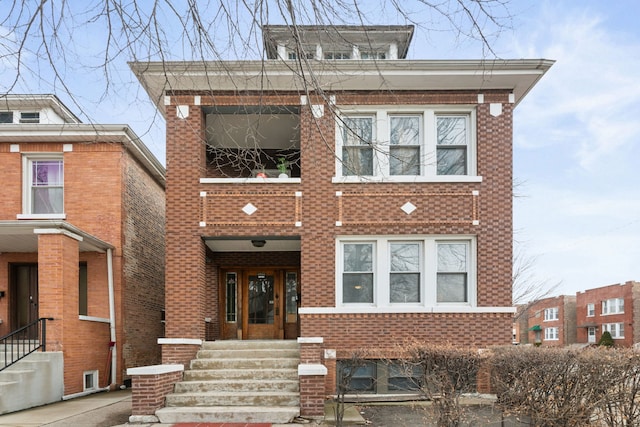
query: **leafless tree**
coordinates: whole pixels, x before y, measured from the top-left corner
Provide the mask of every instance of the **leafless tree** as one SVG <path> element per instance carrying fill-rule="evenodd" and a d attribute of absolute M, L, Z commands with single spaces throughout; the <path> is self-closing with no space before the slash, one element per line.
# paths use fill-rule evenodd
<path fill-rule="evenodd" d="M 282 0 L 220 0 L 212 2 L 156 0 L 91 0 L 84 2 L 65 0 L 3 0 L 0 9 L 0 98 L 2 93 L 49 92 L 57 94 L 81 113 L 81 117 L 92 122 L 87 104 L 109 101 L 110 95 L 127 93 L 127 104 L 132 105 L 139 87 L 126 68 L 126 61 L 147 62 L 188 61 L 265 60 L 261 30 L 265 24 L 288 26 L 295 44 L 292 49 L 298 53 L 295 67 L 305 83 L 305 90 L 322 95 L 323 91 L 316 80 L 298 30 L 305 25 L 322 25 L 332 37 L 341 38 L 341 28 L 346 25 L 413 25 L 416 29 L 415 36 L 421 43 L 433 41 L 444 31 L 458 43 L 477 43 L 480 57 L 496 57 L 492 47 L 498 36 L 512 25 L 508 6 L 509 0 L 386 0 L 374 1 L 314 0 L 304 1 Z M 256 164 L 262 159 L 256 150 L 236 150 L 219 154 L 215 161 L 238 168 Z M 90 90 L 76 77 L 81 74 L 97 83 Z"/>
<path fill-rule="evenodd" d="M 555 282 L 549 279 L 539 277 L 536 273 L 536 263 L 537 257 L 527 254 L 525 248 L 520 244 L 516 244 L 513 255 L 512 286 L 512 300 L 514 305 L 523 305 L 528 306 L 541 299 L 551 296 L 560 286 L 560 282 Z M 527 310 L 519 310 L 518 313 L 523 313 Z"/>

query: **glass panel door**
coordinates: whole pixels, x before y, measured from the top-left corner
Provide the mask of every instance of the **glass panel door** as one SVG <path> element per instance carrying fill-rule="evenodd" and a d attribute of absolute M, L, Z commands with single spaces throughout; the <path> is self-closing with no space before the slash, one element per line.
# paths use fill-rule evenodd
<path fill-rule="evenodd" d="M 267 275 L 263 273 L 248 276 L 248 308 L 249 324 L 274 324 L 274 279 L 273 275 Z"/>

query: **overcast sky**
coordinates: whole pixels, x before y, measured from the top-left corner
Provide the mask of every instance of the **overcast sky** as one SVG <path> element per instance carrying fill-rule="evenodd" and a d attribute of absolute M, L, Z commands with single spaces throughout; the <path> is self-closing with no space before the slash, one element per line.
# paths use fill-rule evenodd
<path fill-rule="evenodd" d="M 561 283 L 556 293 L 572 294 L 578 291 L 640 278 L 640 101 L 640 2 L 633 0 L 604 1 L 598 0 L 563 1 L 512 0 L 513 28 L 502 33 L 493 47 L 498 56 L 504 58 L 544 58 L 558 61 L 547 74 L 516 108 L 514 134 L 514 175 L 518 184 L 515 205 L 515 238 L 530 257 L 535 257 L 535 272 L 538 279 Z M 34 58 L 30 59 L 32 77 L 19 82 L 12 93 L 55 93 L 86 121 L 129 124 L 163 163 L 164 159 L 164 122 L 153 115 L 155 111 L 127 66 L 124 59 L 114 64 L 111 89 L 108 96 L 103 96 L 104 80 L 100 70 L 92 72 L 76 67 L 72 60 L 63 67 L 72 91 L 77 97 L 77 106 L 65 96 L 59 84 L 52 86 L 47 78 L 34 78 L 40 71 Z M 483 58 L 482 49 L 471 43 L 456 44 L 450 33 L 422 34 L 418 30 L 408 57 L 414 59 Z M 13 63 L 6 57 L 0 59 L 0 89 L 5 90 Z M 74 43 L 88 50 L 101 38 L 88 32 L 84 38 L 76 37 Z M 11 37 L 0 26 L 0 37 Z"/>

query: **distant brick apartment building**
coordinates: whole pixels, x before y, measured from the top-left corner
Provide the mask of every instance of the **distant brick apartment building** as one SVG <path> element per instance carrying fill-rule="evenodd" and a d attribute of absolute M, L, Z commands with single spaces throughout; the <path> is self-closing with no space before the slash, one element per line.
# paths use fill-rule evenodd
<path fill-rule="evenodd" d="M 53 318 L 47 325 L 46 350 L 62 352 L 64 361 L 64 396 L 72 397 L 123 384 L 127 367 L 156 363 L 161 359 L 156 340 L 164 334 L 161 320 L 164 303 L 164 204 L 165 170 L 129 127 L 122 125 L 84 124 L 54 95 L 2 95 L 0 99 L 0 253 L 0 337 L 43 318 Z"/>
<path fill-rule="evenodd" d="M 521 344 L 535 344 L 556 347 L 576 343 L 576 296 L 563 295 L 542 299 L 530 305 L 521 307 L 517 313 L 517 328 L 518 334 L 515 341 Z"/>
<path fill-rule="evenodd" d="M 605 330 L 609 331 L 616 346 L 631 347 L 636 343 L 640 342 L 640 282 L 634 281 L 627 282 L 578 292 L 576 298 L 576 318 L 578 328 L 577 343 L 597 343 Z"/>
<path fill-rule="evenodd" d="M 323 397 L 335 393 L 336 363 L 365 347 L 374 357 L 362 374 L 365 392 L 388 392 L 375 387 L 389 383 L 389 370 L 379 369 L 374 359 L 397 356 L 398 345 L 409 339 L 483 346 L 511 343 L 512 181 L 513 110 L 554 62 L 546 60 L 406 60 L 414 27 L 299 27 L 300 44 L 295 45 L 290 27 L 267 26 L 262 30 L 268 59 L 213 62 L 131 63 L 132 68 L 167 123 L 166 338 L 162 340 L 163 363 L 189 363 L 202 340 L 298 339 L 302 346 L 313 343 L 318 356 L 303 358 L 300 373 L 304 375 L 306 364 L 325 367 L 317 393 Z M 277 178 L 278 161 L 285 157 L 284 178 Z M 310 385 L 301 381 L 302 395 Z"/>

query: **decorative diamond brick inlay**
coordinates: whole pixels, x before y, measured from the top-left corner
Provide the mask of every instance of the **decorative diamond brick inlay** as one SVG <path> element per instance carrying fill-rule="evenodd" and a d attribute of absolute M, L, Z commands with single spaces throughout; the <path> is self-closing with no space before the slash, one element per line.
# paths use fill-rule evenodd
<path fill-rule="evenodd" d="M 409 215 L 410 214 L 414 212 L 417 208 L 417 207 L 410 202 L 406 202 L 401 208 L 405 213 Z"/>
<path fill-rule="evenodd" d="M 252 215 L 254 213 L 258 210 L 253 204 L 249 203 L 243 207 L 242 210 L 242 211 L 248 215 Z"/>

